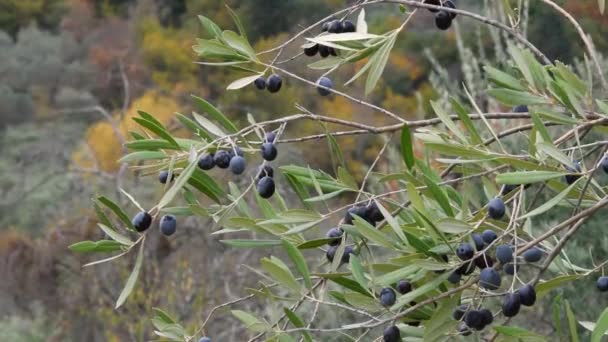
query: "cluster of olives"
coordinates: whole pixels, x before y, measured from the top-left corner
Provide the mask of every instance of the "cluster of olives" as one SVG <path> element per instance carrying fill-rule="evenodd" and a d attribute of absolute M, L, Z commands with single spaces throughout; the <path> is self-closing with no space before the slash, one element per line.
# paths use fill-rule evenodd
<path fill-rule="evenodd" d="M 223 150 L 218 150 L 214 153 L 206 153 L 201 156 L 198 161 L 198 167 L 205 171 L 213 169 L 216 166 L 221 169 L 225 169 L 229 168 L 232 173 L 236 175 L 240 175 L 245 171 L 246 163 L 243 151 L 239 147 L 235 147 L 229 151 Z"/>
<path fill-rule="evenodd" d="M 502 311 L 503 315 L 507 317 L 514 317 L 519 311 L 521 305 L 528 306 L 532 306 L 536 300 L 536 293 L 532 285 L 526 284 L 516 291 L 505 295 L 503 300 Z M 471 310 L 465 313 L 463 307 L 459 307 L 454 313 L 454 318 L 458 320 L 464 317 L 464 321 L 459 327 L 459 332 L 464 335 L 471 334 L 471 329 L 478 330 L 482 330 L 493 321 L 486 318 L 491 318 L 491 314 L 482 310 Z M 479 287 L 488 290 L 496 290 L 500 288 L 501 284 L 501 276 L 497 269 L 493 267 L 494 260 L 485 253 L 475 259 L 475 263 L 481 270 L 479 276 Z M 513 246 L 506 244 L 497 246 L 495 254 L 496 258 L 503 266 L 505 273 L 513 275 L 515 271 L 514 263 Z M 482 235 L 474 234 L 473 239 L 477 250 L 484 248 L 484 244 L 493 242 L 496 238 L 496 234 L 488 229 Z M 523 260 L 530 263 L 538 261 L 542 259 L 543 253 L 538 247 L 531 247 L 522 254 Z M 452 273 L 448 281 L 455 283 L 459 283 L 461 274 L 467 274 L 473 272 L 474 268 L 471 262 L 469 262 Z M 464 243 L 458 246 L 457 255 L 461 260 L 466 261 L 470 260 L 474 254 L 473 246 L 467 243 Z M 486 260 L 482 264 L 476 261 L 482 258 Z M 608 279 L 606 285 L 608 291 Z"/>
<path fill-rule="evenodd" d="M 152 216 L 148 212 L 142 211 L 133 216 L 132 223 L 137 232 L 142 232 L 146 230 L 151 226 L 152 220 Z M 159 228 L 162 234 L 169 236 L 173 235 L 176 231 L 177 222 L 175 215 L 164 215 L 161 219 L 159 223 Z"/>
<path fill-rule="evenodd" d="M 429 9 L 430 12 L 435 13 L 435 24 L 437 28 L 441 30 L 445 30 L 449 29 L 452 23 L 453 19 L 457 16 L 456 13 L 450 12 L 443 10 L 433 9 Z M 457 9 L 453 0 L 425 0 L 424 3 L 426 4 L 444 7 L 453 9 Z"/>
<path fill-rule="evenodd" d="M 467 336 L 472 333 L 472 329 L 480 331 L 484 329 L 493 322 L 493 315 L 491 311 L 485 308 L 477 310 L 470 308 L 470 305 L 463 304 L 456 308 L 451 316 L 456 320 L 462 320 L 461 324 L 458 326 L 458 330 L 461 335 Z"/>
<path fill-rule="evenodd" d="M 275 193 L 274 171 L 272 167 L 266 163 L 263 163 L 260 167 L 256 176 L 256 188 L 259 195 L 263 198 L 269 198 Z M 275 145 L 276 134 L 273 132 L 267 132 L 265 135 L 261 148 L 261 154 L 264 160 L 268 162 L 275 160 L 277 156 L 278 152 Z"/>
<path fill-rule="evenodd" d="M 334 20 L 336 19 L 325 22 L 322 26 L 322 32 L 326 32 L 334 34 L 342 33 L 355 32 L 356 30 L 354 23 L 349 20 L 339 21 L 341 20 Z M 337 56 L 336 50 L 332 47 L 325 46 L 320 44 L 314 44 L 304 48 L 304 54 L 307 56 L 312 57 L 318 54 L 323 58 L 325 58 L 331 55 L 333 56 Z"/>
<path fill-rule="evenodd" d="M 456 320 L 462 321 L 458 328 L 459 334 L 466 336 L 470 335 L 473 330 L 481 331 L 493 322 L 493 315 L 491 311 L 487 309 L 481 309 L 477 310 L 473 309 L 468 305 L 461 305 L 454 310 L 453 317 Z M 529 284 L 526 284 L 517 290 L 504 296 L 501 312 L 506 317 L 513 317 L 518 314 L 522 305 L 527 306 L 531 306 L 535 304 L 536 300 L 536 292 L 533 286 Z"/>
<path fill-rule="evenodd" d="M 255 87 L 260 90 L 266 89 L 271 93 L 277 93 L 281 89 L 282 85 L 282 79 L 280 75 L 276 74 L 273 74 L 266 79 L 262 76 L 258 77 L 254 82 Z"/>
<path fill-rule="evenodd" d="M 353 225 L 354 216 L 358 216 L 374 226 L 378 222 L 383 220 L 385 218 L 374 201 L 365 206 L 355 206 L 347 210 L 342 223 L 349 225 Z M 332 262 L 338 247 L 340 245 L 344 231 L 340 227 L 336 227 L 329 230 L 326 235 L 327 238 L 332 240 L 328 242 L 329 247 L 326 252 L 326 256 L 329 261 Z M 350 259 L 350 254 L 354 253 L 354 250 L 352 246 L 346 246 L 342 258 L 342 263 L 348 263 Z"/>
<path fill-rule="evenodd" d="M 380 293 L 380 301 L 383 306 L 389 307 L 393 305 L 396 301 L 396 296 L 395 292 L 391 287 L 387 287 L 382 289 Z M 400 331 L 397 326 L 392 326 L 386 327 L 383 333 L 383 342 L 396 342 L 401 341 Z M 402 296 L 412 291 L 412 284 L 407 280 L 400 280 L 396 285 L 396 289 Z M 413 302 L 410 304 L 415 305 L 415 303 Z M 417 324 L 412 324 L 415 325 L 420 324 L 417 321 Z"/>

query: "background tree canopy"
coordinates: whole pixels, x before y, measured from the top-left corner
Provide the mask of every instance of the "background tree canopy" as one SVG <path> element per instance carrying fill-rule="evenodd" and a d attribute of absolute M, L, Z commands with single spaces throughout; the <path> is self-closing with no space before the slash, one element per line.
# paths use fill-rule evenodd
<path fill-rule="evenodd" d="M 150 233 L 140 279 L 123 307 L 113 310 L 136 259 L 122 258 L 114 263 L 82 268 L 92 257 L 72 253 L 67 247 L 81 240 L 101 240 L 105 235 L 97 227 L 104 204 L 94 200 L 103 194 L 133 214 L 138 210 L 120 189 L 127 189 L 145 209 L 155 205 L 166 189 L 156 183 L 156 169 L 130 169 L 120 158 L 131 151 L 124 145 L 147 134 L 134 120 L 141 111 L 149 113 L 177 139 L 191 139 L 193 134 L 176 113 L 192 119 L 191 112 L 202 112 L 191 94 L 211 102 L 240 129 L 249 126 L 248 113 L 259 123 L 301 112 L 294 105 L 330 117 L 379 127 L 394 124 L 390 118 L 339 96 L 319 97 L 316 89 L 285 76 L 279 96 L 270 96 L 250 86 L 232 92 L 225 89 L 233 81 L 250 75 L 249 71 L 204 67 L 193 63 L 203 59 L 192 50 L 197 38 L 209 39 L 197 15 L 208 17 L 222 29 L 237 30 L 226 4 L 239 15 L 253 49 L 258 52 L 276 47 L 311 24 L 357 1 L 318 0 L 268 1 L 226 0 L 172 1 L 0 0 L 0 150 L 0 192 L 0 272 L 8 276 L 0 278 L 0 341 L 140 341 L 154 339 L 153 308 L 164 309 L 189 331 L 195 331 L 212 307 L 246 295 L 245 288 L 258 288 L 259 276 L 246 265 L 270 254 L 264 250 L 242 250 L 220 243 L 228 236 L 209 233 L 216 227 L 210 218 L 179 216 L 179 232 L 170 238 Z M 342 66 L 330 75 L 336 88 L 414 121 L 436 118 L 438 110 L 453 113 L 452 98 L 469 106 L 469 95 L 484 113 L 508 112 L 511 106 L 489 98 L 486 91 L 493 84 L 483 66 L 491 66 L 512 75 L 519 75 L 503 32 L 460 16 L 446 33 L 435 29 L 432 14 L 425 11 L 414 16 L 397 38 L 377 86 L 367 95 L 365 76 L 346 87 L 341 86 L 366 64 L 366 59 Z M 338 136 L 339 154 L 326 141 L 313 140 L 281 145 L 277 165 L 299 165 L 337 177 L 340 162 L 349 175 L 347 182 L 361 184 L 373 162 L 376 166 L 367 186 L 370 193 L 401 190 L 405 184 L 395 175 L 405 167 L 396 132 L 392 137 L 375 135 Z M 459 1 L 458 8 L 492 18 L 515 28 L 551 60 L 560 60 L 585 82 L 598 81 L 586 62 L 590 58 L 574 27 L 540 1 Z M 587 277 L 551 290 L 539 304 L 516 317 L 513 325 L 560 339 L 577 331 L 583 340 L 591 333 L 568 317 L 571 310 L 581 322 L 594 322 L 607 305 L 605 296 L 580 296 L 581 291 L 594 291 L 595 278 Z M 569 263 L 591 269 L 607 258 L 608 240 L 602 234 L 608 214 L 603 210 L 587 221 L 583 232 L 573 236 L 564 251 L 568 257 L 551 271 L 556 272 Z M 608 64 L 603 56 L 608 50 L 608 16 L 599 13 L 597 0 L 565 1 L 554 1 L 578 20 L 595 45 L 604 71 Z M 404 17 L 397 4 L 368 7 L 366 18 L 370 33 L 380 34 L 400 26 Z M 217 340 L 239 340 L 248 335 L 226 311 L 206 331 Z M 286 127 L 282 137 L 305 136 L 340 130 L 336 123 L 310 120 Z M 484 206 L 486 197 L 501 190 L 486 183 L 453 187 L 476 209 Z M 552 209 L 524 230 L 533 235 L 568 218 L 571 211 Z M 299 193 L 287 186 L 294 176 L 276 169 L 278 183 L 287 208 L 301 207 Z M 282 64 L 285 69 L 314 81 L 321 73 L 306 66 L 316 61 L 300 57 Z M 215 171 L 210 174 L 224 191 L 247 188 L 251 180 Z M 513 154 L 530 153 L 528 136 L 521 134 L 505 139 L 504 144 Z M 284 312 L 250 301 L 238 309 L 278 319 Z M 318 314 L 324 322 L 346 322 L 356 314 L 324 309 Z M 517 118 L 492 121 L 497 133 L 531 122 Z M 586 132 L 581 145 L 606 140 L 605 128 Z M 412 153 L 419 160 L 429 157 L 423 142 L 415 138 Z M 540 193 L 534 203 L 547 202 L 566 187 L 552 184 L 553 193 Z M 286 46 L 281 59 L 288 59 L 301 53 L 300 43 Z M 357 197 L 345 194 L 332 199 L 336 207 L 348 206 Z M 306 259 L 315 268 L 325 260 L 322 253 Z M 606 99 L 599 86 L 588 94 L 590 99 Z M 605 188 L 607 177 L 597 172 L 596 182 Z M 384 158 L 375 160 L 386 143 Z M 445 167 L 435 159 L 428 166 Z M 212 200 L 204 199 L 201 207 L 211 206 Z M 247 205 L 254 207 L 258 202 L 249 198 Z M 332 218 L 325 229 L 340 221 Z M 304 37 L 316 37 L 318 29 Z M 550 128 L 551 135 L 562 131 Z"/>

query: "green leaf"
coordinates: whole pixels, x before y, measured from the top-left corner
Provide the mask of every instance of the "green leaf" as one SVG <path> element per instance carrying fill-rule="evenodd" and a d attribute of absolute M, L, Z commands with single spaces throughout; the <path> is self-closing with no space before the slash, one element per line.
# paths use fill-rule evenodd
<path fill-rule="evenodd" d="M 358 292 L 346 291 L 344 294 L 344 298 L 348 303 L 354 307 L 370 312 L 380 312 L 383 308 L 377 300 L 368 296 L 362 294 Z"/>
<path fill-rule="evenodd" d="M 359 235 L 372 242 L 379 245 L 389 249 L 393 249 L 394 247 L 389 237 L 377 229 L 361 218 L 355 217 L 354 222 L 354 228 L 355 228 L 353 233 Z M 344 225 L 342 228 L 348 232 L 351 230 L 348 225 Z"/>
<path fill-rule="evenodd" d="M 115 306 L 115 309 L 119 308 L 126 300 L 132 291 L 136 283 L 142 264 L 143 260 L 144 248 L 144 242 L 142 241 L 134 267 L 125 285 L 125 286 L 120 294 Z"/>
<path fill-rule="evenodd" d="M 567 124 L 572 124 L 576 125 L 580 122 L 568 116 L 552 111 L 548 109 L 542 109 L 540 110 L 535 112 L 535 114 L 542 118 L 543 118 L 548 121 L 555 122 L 560 124 L 569 125 Z"/>
<path fill-rule="evenodd" d="M 188 128 L 201 137 L 206 140 L 213 140 L 211 136 L 205 131 L 206 130 L 193 120 L 184 115 L 180 113 L 175 114 L 177 118 L 182 124 L 183 125 Z"/>
<path fill-rule="evenodd" d="M 542 137 L 545 143 L 551 143 L 552 145 L 552 140 L 548 131 L 546 127 L 540 118 L 536 113 L 530 113 L 533 123 L 535 127 Z"/>
<path fill-rule="evenodd" d="M 496 176 L 496 182 L 500 184 L 516 184 L 514 185 L 542 182 L 552 179 L 562 177 L 569 174 L 565 172 L 545 171 L 521 171 L 517 172 L 503 173 Z"/>
<path fill-rule="evenodd" d="M 461 142 L 466 143 L 468 140 L 465 135 L 461 132 L 455 123 L 447 113 L 441 108 L 440 104 L 436 101 L 431 101 L 430 104 L 437 116 L 448 129 L 458 137 Z"/>
<path fill-rule="evenodd" d="M 551 68 L 554 74 L 555 75 L 563 80 L 568 84 L 580 95 L 585 95 L 588 91 L 585 83 L 573 72 L 564 64 L 560 61 L 556 61 L 555 67 Z"/>
<path fill-rule="evenodd" d="M 260 320 L 253 315 L 243 311 L 239 310 L 232 310 L 231 313 L 238 319 L 244 323 L 247 329 L 253 332 L 263 332 L 272 330 L 270 324 L 264 321 Z"/>
<path fill-rule="evenodd" d="M 203 26 L 210 35 L 214 37 L 218 37 L 221 36 L 221 30 L 218 25 L 217 25 L 211 20 L 204 16 L 200 15 L 198 17 L 201 22 Z"/>
<path fill-rule="evenodd" d="M 197 123 L 202 127 L 208 132 L 217 137 L 221 138 L 227 135 L 222 129 L 210 120 L 203 116 L 195 112 L 192 112 L 192 114 Z"/>
<path fill-rule="evenodd" d="M 295 264 L 296 268 L 302 277 L 307 288 L 312 289 L 312 283 L 309 270 L 303 255 L 296 247 L 287 240 L 283 239 L 282 244 L 291 260 Z"/>
<path fill-rule="evenodd" d="M 147 129 L 165 140 L 174 146 L 180 148 L 178 144 L 172 136 L 161 126 L 156 125 L 155 123 L 141 118 L 134 117 L 133 120 L 143 127 Z"/>
<path fill-rule="evenodd" d="M 102 231 L 106 234 L 112 239 L 117 242 L 124 245 L 129 246 L 133 245 L 133 241 L 132 241 L 127 237 L 119 233 L 105 225 L 100 223 L 98 223 L 98 225 Z"/>
<path fill-rule="evenodd" d="M 489 66 L 484 66 L 484 69 L 489 79 L 495 84 L 501 87 L 508 88 L 513 89 L 511 90 L 525 91 L 525 87 L 522 86 L 520 81 L 514 77 L 504 72 Z"/>
<path fill-rule="evenodd" d="M 322 239 L 310 240 L 302 243 L 297 246 L 298 249 L 311 249 L 323 246 L 330 242 L 335 240 L 336 239 L 331 239 L 326 238 Z"/>
<path fill-rule="evenodd" d="M 472 120 L 470 119 L 469 114 L 461 104 L 455 98 L 451 97 L 450 101 L 454 110 L 460 119 L 467 129 L 470 135 L 471 140 L 474 144 L 479 145 L 483 143 L 483 141 L 476 128 Z"/>
<path fill-rule="evenodd" d="M 513 44 L 509 44 L 508 49 L 511 56 L 517 65 L 519 69 L 524 76 L 527 81 L 531 86 L 535 84 L 533 75 L 529 65 L 525 58 L 522 50 L 521 50 Z"/>
<path fill-rule="evenodd" d="M 474 229 L 466 222 L 453 218 L 443 218 L 437 222 L 436 227 L 441 231 L 445 233 L 456 234 L 466 233 Z"/>
<path fill-rule="evenodd" d="M 594 329 L 591 336 L 591 342 L 601 342 L 602 337 L 603 337 L 608 330 L 608 308 L 606 308 L 602 313 L 600 316 L 597 321 Z"/>
<path fill-rule="evenodd" d="M 347 33 L 339 33 L 323 35 L 315 39 L 321 42 L 335 42 L 348 41 L 365 40 L 377 38 L 382 37 L 374 34 L 354 32 L 349 32 Z"/>
<path fill-rule="evenodd" d="M 202 111 L 206 112 L 208 114 L 215 120 L 231 133 L 235 133 L 238 131 L 235 125 L 222 113 L 218 109 L 208 102 L 202 98 L 193 95 L 192 96 L 196 103 Z"/>
<path fill-rule="evenodd" d="M 161 309 L 155 307 L 151 309 L 156 313 L 156 317 L 158 318 L 165 323 L 169 324 L 176 323 L 177 323 L 175 319 L 170 315 Z"/>
<path fill-rule="evenodd" d="M 353 278 L 360 284 L 362 288 L 367 288 L 367 281 L 364 275 L 364 271 L 363 267 L 359 258 L 359 256 L 353 255 L 352 256 L 351 254 L 349 264 L 350 262 L 351 271 L 353 275 Z"/>
<path fill-rule="evenodd" d="M 225 196 L 225 192 L 221 189 L 214 179 L 196 167 L 187 183 L 192 186 L 209 197 L 211 199 L 217 203 L 220 203 L 221 199 Z"/>
<path fill-rule="evenodd" d="M 223 38 L 219 35 L 218 39 L 222 40 L 222 42 L 215 40 L 207 40 L 197 39 L 197 44 L 192 47 L 194 52 L 199 56 L 206 59 L 218 59 L 227 62 L 219 63 L 200 62 L 199 64 L 207 65 L 224 66 L 238 68 L 238 64 L 242 64 L 244 62 L 249 61 L 249 58 L 238 53 L 233 49 L 223 44 Z"/>
<path fill-rule="evenodd" d="M 226 89 L 229 90 L 235 90 L 240 89 L 252 83 L 262 75 L 263 74 L 255 74 L 255 75 L 244 77 L 236 80 L 229 84 Z"/>
<path fill-rule="evenodd" d="M 361 10 L 358 16 L 357 20 L 356 31 L 359 33 L 366 33 L 368 32 L 368 28 L 367 23 L 365 19 L 365 9 L 363 8 L 361 8 Z"/>
<path fill-rule="evenodd" d="M 488 94 L 493 97 L 500 102 L 506 105 L 512 106 L 523 105 L 530 105 L 547 104 L 548 100 L 542 97 L 537 96 L 526 92 L 517 91 L 508 89 L 502 89 L 494 88 L 489 90 L 488 89 Z"/>
<path fill-rule="evenodd" d="M 304 321 L 294 312 L 287 308 L 283 308 L 283 310 L 286 316 L 293 325 L 297 328 L 303 328 L 305 325 Z M 302 332 L 304 338 L 307 342 L 311 342 L 313 341 L 311 336 L 309 332 L 305 331 Z"/>
<path fill-rule="evenodd" d="M 521 220 L 539 215 L 549 210 L 565 199 L 570 192 L 577 184 L 580 180 L 585 178 L 579 178 L 573 183 L 564 190 L 554 197 L 544 203 L 538 207 L 522 216 L 517 219 Z"/>
<path fill-rule="evenodd" d="M 535 288 L 537 295 L 537 297 L 541 298 L 547 294 L 552 290 L 559 287 L 564 283 L 581 278 L 577 275 L 563 275 L 544 282 L 539 283 Z"/>
<path fill-rule="evenodd" d="M 235 11 L 229 6 L 226 3 L 226 7 L 234 22 L 238 29 L 241 36 L 247 41 L 248 41 L 248 37 L 247 36 L 246 31 L 239 17 Z"/>
<path fill-rule="evenodd" d="M 235 32 L 230 30 L 226 30 L 222 32 L 222 38 L 224 42 L 236 51 L 247 57 L 253 61 L 257 60 L 255 52 L 248 42 L 242 37 Z"/>
<path fill-rule="evenodd" d="M 415 158 L 413 150 L 413 144 L 411 132 L 409 127 L 404 123 L 401 134 L 401 149 L 404 161 L 407 167 L 411 170 L 415 165 Z"/>
<path fill-rule="evenodd" d="M 381 213 L 383 214 L 384 218 L 389 225 L 400 239 L 404 243 L 408 241 L 400 225 L 397 220 L 392 215 L 380 202 L 375 199 L 373 200 L 376 204 Z"/>
<path fill-rule="evenodd" d="M 156 151 L 160 149 L 179 150 L 180 148 L 172 144 L 165 140 L 161 139 L 148 139 L 144 140 L 140 140 L 130 141 L 124 144 L 126 147 L 133 150 L 139 150 Z"/>
<path fill-rule="evenodd" d="M 164 159 L 168 157 L 164 152 L 156 151 L 137 151 L 126 155 L 119 159 L 118 163 L 129 163 L 138 161 L 153 160 Z"/>
<path fill-rule="evenodd" d="M 562 164 L 571 168 L 572 169 L 576 169 L 571 159 L 567 156 L 561 151 L 556 148 L 552 143 L 541 142 L 537 144 L 537 149 L 545 153 Z M 550 142 L 552 140 L 546 140 Z"/>
<path fill-rule="evenodd" d="M 510 326 L 497 326 L 493 328 L 499 333 L 506 336 L 516 337 L 520 338 L 524 341 L 528 341 L 532 342 L 536 341 L 540 342 L 543 341 L 547 341 L 543 336 L 527 330 L 522 328 Z"/>
<path fill-rule="evenodd" d="M 329 57 L 327 58 L 321 59 L 310 64 L 307 64 L 309 68 L 317 70 L 321 70 L 330 69 L 336 66 L 341 64 L 343 62 L 342 58 L 338 57 Z"/>
<path fill-rule="evenodd" d="M 277 246 L 281 244 L 281 240 L 253 240 L 235 239 L 230 240 L 220 240 L 220 242 L 233 247 L 244 248 L 262 248 L 266 247 Z"/>
<path fill-rule="evenodd" d="M 365 86 L 365 94 L 367 95 L 372 92 L 381 76 L 388 60 L 391 51 L 395 43 L 396 38 L 397 34 L 392 34 L 370 59 L 371 66 Z"/>
<path fill-rule="evenodd" d="M 182 172 L 176 179 L 171 187 L 163 196 L 159 202 L 157 206 L 158 209 L 162 209 L 172 201 L 179 191 L 186 183 L 190 178 L 197 166 L 197 161 L 196 159 L 190 163 Z"/>
<path fill-rule="evenodd" d="M 99 205 L 97 201 L 93 201 L 93 203 L 94 209 L 100 222 L 108 227 L 109 227 L 114 230 L 116 230 L 114 226 L 107 216 L 103 211 Z"/>
<path fill-rule="evenodd" d="M 115 203 L 106 197 L 105 196 L 101 196 L 97 198 L 97 201 L 109 208 L 129 229 L 134 230 L 135 230 L 131 222 L 131 221 L 124 211 Z"/>
<path fill-rule="evenodd" d="M 332 161 L 332 165 L 333 165 L 337 168 L 339 167 L 346 168 L 344 159 L 343 154 L 339 145 L 334 137 L 326 130 L 326 137 L 329 147 L 330 154 Z"/>
<path fill-rule="evenodd" d="M 300 284 L 296 280 L 293 275 L 288 268 L 284 266 L 277 262 L 278 259 L 272 257 L 270 258 L 261 258 L 261 264 L 262 268 L 268 272 L 273 279 L 287 288 L 299 293 L 301 290 Z"/>
<path fill-rule="evenodd" d="M 75 252 L 110 252 L 114 251 L 121 250 L 124 245 L 116 241 L 110 240 L 101 240 L 96 242 L 92 241 L 83 241 L 75 243 L 67 247 L 72 251 Z"/>
<path fill-rule="evenodd" d="M 572 342 L 579 342 L 579 339 L 577 329 L 577 322 L 575 317 L 571 309 L 569 302 L 565 300 L 566 313 L 568 321 L 568 323 L 571 339 Z"/>
<path fill-rule="evenodd" d="M 362 294 L 371 297 L 371 296 L 366 288 L 362 287 L 359 283 L 351 279 L 340 276 L 336 276 L 332 273 L 333 274 L 323 274 L 326 275 L 328 279 L 345 288 Z M 324 275 L 320 275 L 318 276 L 322 276 Z"/>
<path fill-rule="evenodd" d="M 425 175 L 424 177 L 425 183 L 433 196 L 437 202 L 441 207 L 447 216 L 451 217 L 455 216 L 450 203 L 449 199 L 445 193 L 435 182 Z"/>

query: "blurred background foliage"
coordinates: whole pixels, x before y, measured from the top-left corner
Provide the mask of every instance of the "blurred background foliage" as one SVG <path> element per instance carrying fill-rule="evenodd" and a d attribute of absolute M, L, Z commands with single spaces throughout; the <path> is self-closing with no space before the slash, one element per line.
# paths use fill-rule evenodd
<path fill-rule="evenodd" d="M 298 112 L 293 106 L 296 102 L 316 113 L 380 125 L 388 123 L 383 116 L 338 97 L 319 99 L 314 89 L 287 78 L 280 95 L 263 94 L 252 87 L 233 92 L 225 91 L 226 85 L 241 76 L 237 72 L 198 66 L 190 46 L 203 34 L 196 15 L 204 14 L 226 29 L 233 25 L 225 4 L 232 6 L 240 15 L 257 52 L 274 47 L 299 30 L 353 1 L 335 0 L 196 0 L 0 0 L 0 168 L 0 305 L 0 341 L 142 341 L 150 337 L 151 325 L 146 318 L 152 307 L 160 306 L 176 314 L 180 321 L 194 328 L 208 308 L 243 294 L 239 286 L 254 286 L 252 273 L 239 266 L 251 258 L 250 252 L 229 250 L 208 235 L 209 223 L 190 219 L 184 220 L 175 239 L 158 238 L 149 249 L 143 280 L 125 306 L 116 312 L 112 306 L 130 269 L 126 260 L 92 269 L 79 268 L 85 258 L 68 253 L 66 246 L 77 240 L 100 238 L 89 200 L 100 192 L 127 202 L 117 189 L 121 185 L 144 203 L 152 203 L 161 191 L 154 176 L 140 179 L 117 162 L 124 152 L 121 143 L 129 139 L 128 132 L 136 128 L 131 118 L 141 109 L 181 134 L 174 112 L 189 114 L 192 110 L 191 93 L 209 100 L 234 119 L 245 124 L 247 112 L 260 121 Z M 463 98 L 462 83 L 466 84 L 485 110 L 504 109 L 483 101 L 486 84 L 481 67 L 484 62 L 506 67 L 504 42 L 497 38 L 500 34 L 463 18 L 447 34 L 433 29 L 432 17 L 423 10 L 400 36 L 378 88 L 367 99 L 412 120 L 429 115 L 428 99 Z M 530 1 L 530 19 L 520 24 L 531 40 L 551 58 L 578 64 L 583 55 L 581 42 L 569 25 L 537 1 Z M 558 1 L 584 25 L 601 53 L 608 51 L 608 17 L 598 14 L 596 0 Z M 349 171 L 361 178 L 383 142 L 375 136 L 339 137 Z M 598 218 L 566 249 L 574 261 L 589 266 L 589 249 L 597 261 L 607 257 L 608 239 L 598 238 L 605 225 L 606 215 Z M 320 150 L 318 141 L 285 147 L 284 160 L 331 170 L 327 151 Z M 380 33 L 398 26 L 401 19 L 397 6 L 387 5 L 368 10 L 370 31 Z M 607 303 L 607 299 L 591 300 L 575 296 L 570 299 L 580 319 L 593 320 Z M 504 20 L 504 15 L 491 0 L 458 0 L 460 7 Z M 314 80 L 318 75 L 305 67 L 312 60 L 300 58 L 286 64 L 285 68 Z M 219 319 L 212 331 L 217 340 L 235 340 L 230 322 Z M 299 136 L 325 132 L 318 123 L 302 122 L 288 133 Z M 334 84 L 344 84 L 364 63 L 358 63 L 335 72 Z M 347 88 L 337 87 L 358 97 L 363 97 L 362 79 Z M 284 59 L 296 55 L 300 50 L 297 43 L 284 50 Z M 576 293 L 575 285 L 564 289 L 565 295 Z M 514 124 L 502 121 L 503 128 Z"/>

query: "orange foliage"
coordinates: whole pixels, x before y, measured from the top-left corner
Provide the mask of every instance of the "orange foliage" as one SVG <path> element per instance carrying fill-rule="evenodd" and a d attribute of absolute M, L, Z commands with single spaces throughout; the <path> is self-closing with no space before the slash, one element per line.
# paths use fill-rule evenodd
<path fill-rule="evenodd" d="M 122 155 L 122 149 L 111 125 L 104 120 L 90 126 L 86 133 L 85 140 L 83 144 L 72 156 L 73 163 L 79 167 L 88 168 L 95 167 L 95 160 L 102 171 L 116 171 L 119 165 L 117 161 Z M 166 125 L 170 122 L 179 108 L 177 103 L 172 98 L 150 91 L 141 97 L 133 102 L 125 115 L 119 124 L 119 130 L 125 141 L 129 131 L 141 131 L 140 126 L 131 119 L 138 116 L 137 111 L 145 111 L 152 115 L 163 124 Z M 120 120 L 119 114 L 115 114 L 113 119 Z"/>

